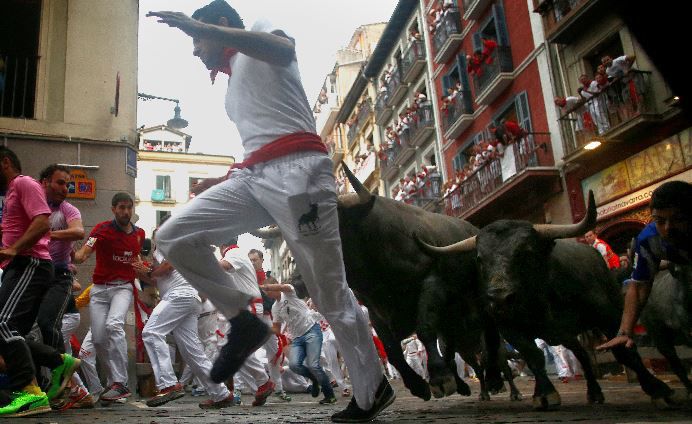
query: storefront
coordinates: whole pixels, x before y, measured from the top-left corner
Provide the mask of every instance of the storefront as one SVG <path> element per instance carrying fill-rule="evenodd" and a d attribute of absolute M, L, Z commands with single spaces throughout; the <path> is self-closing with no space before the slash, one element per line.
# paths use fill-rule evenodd
<path fill-rule="evenodd" d="M 651 194 L 656 188 L 667 181 L 678 180 L 692 182 L 692 129 L 689 128 L 647 148 L 588 177 L 581 180 L 581 187 L 585 197 L 591 189 L 595 196 L 597 207 L 597 224 L 596 231 L 602 239 L 609 243 L 617 254 L 624 254 L 630 242 L 650 220 L 648 205 Z"/>

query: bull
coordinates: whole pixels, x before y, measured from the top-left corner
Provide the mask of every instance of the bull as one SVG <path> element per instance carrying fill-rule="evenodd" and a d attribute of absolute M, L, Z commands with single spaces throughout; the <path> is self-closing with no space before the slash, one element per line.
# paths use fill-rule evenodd
<path fill-rule="evenodd" d="M 590 403 L 602 403 L 604 398 L 587 353 L 577 339 L 578 333 L 597 328 L 610 339 L 618 331 L 624 303 L 619 288 L 599 253 L 591 247 L 571 240 L 560 240 L 580 235 L 594 226 L 596 217 L 595 201 L 590 191 L 588 212 L 581 222 L 568 225 L 533 225 L 527 221 L 502 220 L 489 224 L 476 235 L 444 247 L 420 234 L 417 239 L 424 250 L 433 257 L 471 253 L 475 256 L 481 285 L 484 289 L 490 312 L 504 337 L 519 350 L 536 378 L 533 402 L 535 409 L 557 408 L 561 402 L 560 396 L 546 374 L 543 354 L 532 341 L 536 338 L 542 338 L 552 345 L 561 344 L 572 350 L 583 366 L 587 385 L 587 398 Z M 672 392 L 668 386 L 650 374 L 644 366 L 636 350 L 619 347 L 612 350 L 616 359 L 636 373 L 643 390 L 655 400 L 668 400 Z"/>
<path fill-rule="evenodd" d="M 389 360 L 399 372 L 405 385 L 412 394 L 425 400 L 451 395 L 455 392 L 465 395 L 470 395 L 470 389 L 456 373 L 454 351 L 458 352 L 478 373 L 482 386 L 481 399 L 487 399 L 487 389 L 498 391 L 503 384 L 499 376 L 499 360 L 495 354 L 499 349 L 499 335 L 496 328 L 481 306 L 484 296 L 478 289 L 474 257 L 469 253 L 461 253 L 439 260 L 434 260 L 423 253 L 412 237 L 413 230 L 436 243 L 444 244 L 476 235 L 479 230 L 470 223 L 444 215 L 428 212 L 420 208 L 371 194 L 344 164 L 344 171 L 356 192 L 339 196 L 338 207 L 340 231 L 346 275 L 349 286 L 369 310 L 371 321 L 384 345 Z M 425 347 L 428 354 L 429 383 L 412 370 L 405 361 L 400 342 L 415 332 Z M 488 378 L 484 380 L 484 375 L 476 359 L 483 337 L 491 357 L 488 361 Z M 265 238 L 279 235 L 276 231 L 258 230 L 252 234 Z M 512 399 L 520 399 L 521 395 L 510 381 Z M 437 342 L 438 336 L 445 347 L 443 355 L 438 351 Z"/>

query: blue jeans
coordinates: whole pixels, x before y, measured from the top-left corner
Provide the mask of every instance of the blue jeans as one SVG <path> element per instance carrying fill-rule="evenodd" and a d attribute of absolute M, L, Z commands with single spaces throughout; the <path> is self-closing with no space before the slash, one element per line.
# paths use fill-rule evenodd
<path fill-rule="evenodd" d="M 291 344 L 291 348 L 289 358 L 289 368 L 294 372 L 312 381 L 312 385 L 318 383 L 321 387 L 322 392 L 326 398 L 334 397 L 334 392 L 329 378 L 320 364 L 320 358 L 322 346 L 322 333 L 318 324 L 314 324 L 313 327 L 301 336 L 294 339 Z"/>

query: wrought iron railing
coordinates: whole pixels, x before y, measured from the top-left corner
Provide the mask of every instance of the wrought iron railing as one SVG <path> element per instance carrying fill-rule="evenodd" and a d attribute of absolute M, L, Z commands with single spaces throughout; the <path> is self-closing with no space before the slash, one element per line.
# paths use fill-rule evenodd
<path fill-rule="evenodd" d="M 473 78 L 476 98 L 485 90 L 500 73 L 507 72 L 512 72 L 513 69 L 511 51 L 510 47 L 506 46 L 497 46 L 490 54 L 490 58 L 485 60 L 480 66 L 479 71 Z"/>
<path fill-rule="evenodd" d="M 403 55 L 402 62 L 402 74 L 406 75 L 414 63 L 419 60 L 425 60 L 425 55 L 424 46 L 423 42 L 419 40 L 414 40 L 409 46 Z"/>
<path fill-rule="evenodd" d="M 458 8 L 449 8 L 443 17 L 439 26 L 435 30 L 433 37 L 433 45 L 435 54 L 438 53 L 450 36 L 458 34 L 461 34 L 462 29 L 461 18 Z"/>
<path fill-rule="evenodd" d="M 473 110 L 470 90 L 460 90 L 457 94 L 452 103 L 448 104 L 442 112 L 443 116 L 443 126 L 445 133 L 458 120 L 461 115 L 468 114 L 473 114 Z"/>
<path fill-rule="evenodd" d="M 563 133 L 564 151 L 568 155 L 582 148 L 591 141 L 600 137 L 606 137 L 609 131 L 644 114 L 655 112 L 653 93 L 651 86 L 651 72 L 647 71 L 631 70 L 628 75 L 612 82 L 603 90 L 565 112 L 559 119 Z"/>
<path fill-rule="evenodd" d="M 546 143 L 536 144 L 532 133 L 505 147 L 504 154 L 485 163 L 472 174 L 468 176 L 451 192 L 445 196 L 445 210 L 446 214 L 459 217 L 479 204 L 495 192 L 516 175 L 528 168 L 539 165 L 539 160 L 536 151 L 540 148 L 547 148 Z"/>
<path fill-rule="evenodd" d="M 34 112 L 36 83 L 39 56 L 14 55 L 5 54 L 0 51 L 0 116 L 4 117 L 21 118 L 34 118 Z"/>

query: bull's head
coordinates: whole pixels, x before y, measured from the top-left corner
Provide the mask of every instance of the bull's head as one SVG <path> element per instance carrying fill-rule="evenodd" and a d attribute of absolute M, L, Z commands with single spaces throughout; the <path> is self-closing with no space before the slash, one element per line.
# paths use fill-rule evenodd
<path fill-rule="evenodd" d="M 555 239 L 580 236 L 593 227 L 596 221 L 596 208 L 593 194 L 590 190 L 587 214 L 580 222 L 568 225 L 532 224 L 524 221 L 506 220 L 497 221 L 481 229 L 478 235 L 444 247 L 435 247 L 420 241 L 421 248 L 434 256 L 476 251 L 480 278 L 486 285 L 488 298 L 492 307 L 499 311 L 506 309 L 515 302 L 516 296 L 528 290 L 538 279 L 544 279 L 548 268 L 546 264 Z"/>
<path fill-rule="evenodd" d="M 375 198 L 375 196 L 369 192 L 365 186 L 361 183 L 344 162 L 342 162 L 342 166 L 346 175 L 354 189 L 355 193 L 340 194 L 338 197 L 337 205 L 340 213 L 346 210 L 353 209 L 359 209 L 371 205 Z M 260 238 L 269 239 L 281 236 L 281 232 L 278 227 L 274 226 L 266 228 L 258 229 L 249 233 Z"/>

